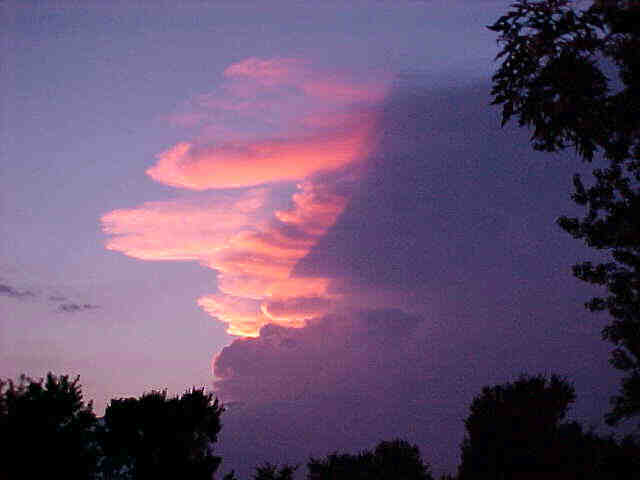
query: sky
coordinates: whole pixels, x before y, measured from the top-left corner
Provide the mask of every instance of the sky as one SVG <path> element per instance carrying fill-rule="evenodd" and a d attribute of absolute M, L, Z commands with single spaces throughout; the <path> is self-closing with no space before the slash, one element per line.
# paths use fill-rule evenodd
<path fill-rule="evenodd" d="M 2 64 L 0 147 L 0 377 L 41 376 L 49 372 L 80 376 L 84 394 L 101 416 L 109 400 L 163 388 L 174 394 L 205 385 L 227 404 L 218 450 L 223 458 L 222 473 L 234 469 L 244 477 L 261 461 L 301 463 L 336 450 L 354 452 L 398 436 L 418 445 L 435 472 L 454 472 L 469 404 L 483 386 L 512 380 L 523 372 L 564 374 L 575 383 L 578 399 L 571 416 L 599 429 L 620 377 L 606 363 L 610 347 L 599 338 L 607 317 L 586 312 L 582 304 L 598 291 L 571 277 L 571 264 L 594 255 L 555 226 L 559 215 L 580 215 L 570 199 L 572 173 L 589 171 L 573 154 L 552 155 L 532 152 L 528 133 L 512 125 L 500 128 L 499 111 L 490 105 L 490 79 L 497 50 L 494 34 L 485 28 L 507 10 L 510 2 L 489 0 L 415 1 L 126 2 L 8 1 L 0 5 Z"/>

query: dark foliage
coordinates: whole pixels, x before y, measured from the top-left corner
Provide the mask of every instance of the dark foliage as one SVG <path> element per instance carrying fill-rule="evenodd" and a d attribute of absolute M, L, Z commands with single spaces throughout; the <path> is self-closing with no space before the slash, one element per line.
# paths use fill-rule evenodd
<path fill-rule="evenodd" d="M 459 480 L 476 479 L 578 478 L 586 480 L 616 478 L 620 475 L 640 471 L 638 447 L 630 437 L 620 444 L 612 438 L 602 438 L 592 432 L 585 432 L 577 422 L 562 422 L 575 397 L 574 389 L 567 381 L 556 376 L 548 378 L 541 376 L 530 377 L 523 376 L 514 382 L 484 388 L 471 404 L 470 414 L 465 423 L 467 433 L 462 445 L 462 460 L 459 470 Z"/>
<path fill-rule="evenodd" d="M 529 470 L 544 470 L 544 460 L 550 439 L 554 438 L 560 422 L 565 416 L 569 406 L 575 399 L 574 387 L 555 375 L 548 379 L 542 376 L 532 377 L 524 376 L 512 383 L 483 388 L 481 395 L 475 398 L 471 404 L 469 417 L 464 421 L 467 433 L 462 445 L 462 460 L 459 472 L 460 479 L 475 478 L 500 478 L 500 474 Z"/>
<path fill-rule="evenodd" d="M 323 459 L 309 459 L 307 480 L 355 480 L 359 479 L 386 480 L 433 480 L 430 471 L 430 466 L 422 461 L 419 450 L 416 446 L 402 440 L 397 439 L 392 441 L 379 443 L 373 452 L 365 451 L 355 455 L 349 454 L 331 454 Z"/>
<path fill-rule="evenodd" d="M 97 422 L 91 403 L 84 405 L 78 377 L 71 381 L 67 375 L 58 377 L 48 373 L 46 379 L 34 380 L 23 375 L 18 382 L 0 380 L 0 449 L 3 459 L 0 463 L 0 478 L 14 479 L 49 478 L 60 473 L 67 479 L 90 479 L 96 472 L 98 457 L 98 450 L 95 440 L 95 430 Z"/>
<path fill-rule="evenodd" d="M 284 465 L 278 468 L 278 466 L 267 462 L 263 465 L 256 468 L 256 471 L 253 477 L 253 480 L 293 480 L 293 475 L 297 468 L 289 465 Z"/>
<path fill-rule="evenodd" d="M 100 440 L 105 457 L 102 468 L 105 473 L 123 478 L 137 479 L 182 478 L 210 480 L 222 460 L 213 454 L 212 449 L 221 428 L 220 418 L 223 408 L 211 394 L 204 393 L 203 389 L 194 389 L 178 397 L 167 398 L 166 391 L 146 393 L 139 398 L 113 399 L 107 408 Z"/>
<path fill-rule="evenodd" d="M 573 200 L 587 210 L 583 218 L 562 217 L 557 221 L 562 228 L 591 247 L 610 253 L 610 261 L 595 264 L 588 261 L 574 266 L 574 274 L 580 279 L 606 288 L 608 295 L 592 299 L 586 306 L 593 311 L 608 311 L 614 320 L 603 329 L 603 337 L 615 345 L 611 360 L 613 367 L 626 372 L 619 395 L 612 399 L 613 408 L 606 418 L 611 424 L 640 414 L 640 30 L 640 2 L 636 0 L 598 0 L 588 8 L 580 9 L 569 0 L 520 0 L 513 4 L 510 11 L 488 28 L 499 34 L 498 43 L 503 47 L 497 58 L 503 60 L 493 78 L 493 104 L 501 105 L 503 124 L 516 117 L 520 125 L 533 128 L 532 143 L 536 150 L 556 152 L 571 148 L 586 162 L 600 157 L 605 166 L 594 169 L 594 183 L 585 186 L 580 176 L 575 175 Z"/>

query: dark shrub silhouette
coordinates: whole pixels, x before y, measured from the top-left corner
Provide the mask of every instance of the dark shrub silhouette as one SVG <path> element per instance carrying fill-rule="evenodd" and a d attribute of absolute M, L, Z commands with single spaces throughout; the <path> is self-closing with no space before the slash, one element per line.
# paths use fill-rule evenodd
<path fill-rule="evenodd" d="M 0 381 L 0 449 L 3 459 L 0 463 L 0 479 L 14 479 L 49 478 L 57 472 L 62 473 L 66 479 L 91 479 L 97 470 L 98 451 L 95 439 L 96 418 L 92 410 L 92 403 L 84 404 L 78 377 L 71 381 L 67 375 L 58 376 L 48 373 L 45 379 L 34 380 L 23 375 L 17 383 L 10 380 Z"/>
<path fill-rule="evenodd" d="M 284 465 L 278 468 L 278 466 L 268 462 L 257 468 L 252 480 L 293 480 L 294 471 L 298 468 L 288 465 Z"/>
<path fill-rule="evenodd" d="M 139 480 L 165 478 L 177 478 L 210 480 L 222 460 L 213 454 L 213 445 L 221 428 L 220 418 L 223 408 L 211 394 L 204 393 L 203 389 L 195 388 L 178 397 L 167 398 L 166 391 L 146 393 L 139 398 L 113 399 L 106 411 L 100 441 L 105 456 L 103 467 L 105 474 Z"/>
<path fill-rule="evenodd" d="M 429 471 L 431 467 L 422 461 L 418 447 L 403 440 L 397 440 L 379 442 L 374 451 L 364 451 L 354 455 L 333 453 L 322 459 L 311 459 L 308 463 L 308 480 L 370 479 L 375 480 L 434 480 Z"/>
<path fill-rule="evenodd" d="M 464 480 L 474 478 L 490 479 L 501 478 L 505 474 L 510 475 L 514 472 L 533 471 L 545 471 L 545 465 L 547 450 L 559 427 L 559 423 L 565 416 L 570 404 L 575 400 L 574 388 L 566 381 L 556 376 L 551 376 L 549 380 L 543 376 L 528 377 L 523 375 L 515 382 L 483 388 L 482 393 L 474 399 L 471 405 L 469 417 L 465 420 L 466 436 L 462 445 L 462 459 L 459 471 L 459 479 Z"/>
<path fill-rule="evenodd" d="M 482 393 L 472 401 L 470 414 L 465 423 L 467 433 L 462 445 L 462 458 L 458 476 L 459 480 L 476 479 L 530 479 L 534 478 L 595 480 L 620 478 L 615 475 L 640 473 L 637 444 L 629 437 L 619 444 L 613 437 L 602 438 L 593 432 L 585 432 L 578 422 L 562 422 L 575 397 L 574 387 L 564 379 L 554 375 L 548 378 L 541 375 L 532 377 L 524 375 L 514 382 L 483 388 Z"/>

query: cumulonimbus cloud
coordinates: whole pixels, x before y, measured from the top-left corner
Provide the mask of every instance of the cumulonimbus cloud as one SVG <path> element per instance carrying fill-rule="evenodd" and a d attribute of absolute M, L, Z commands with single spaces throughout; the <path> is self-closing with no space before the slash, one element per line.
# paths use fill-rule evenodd
<path fill-rule="evenodd" d="M 105 247 L 138 259 L 196 261 L 218 272 L 218 291 L 200 296 L 197 302 L 206 312 L 227 324 L 229 333 L 241 336 L 257 336 L 262 326 L 269 323 L 290 327 L 302 327 L 308 318 L 326 314 L 340 295 L 329 291 L 329 278 L 293 276 L 295 266 L 335 222 L 349 201 L 349 194 L 337 186 L 338 172 L 365 159 L 372 147 L 371 134 L 375 127 L 375 104 L 385 96 L 384 81 L 358 82 L 346 75 L 315 70 L 305 61 L 287 58 L 264 59 L 250 58 L 229 66 L 223 73 L 224 82 L 217 93 L 201 95 L 194 103 L 200 110 L 179 114 L 202 126 L 201 134 L 193 139 L 179 142 L 158 154 L 156 163 L 147 170 L 148 176 L 161 183 L 194 192 L 189 199 L 146 203 L 136 208 L 115 210 L 102 216 L 103 230 L 110 236 Z M 229 112 L 262 122 L 268 130 L 244 131 L 240 129 L 226 138 L 206 134 L 230 128 L 222 116 Z M 282 206 L 281 194 L 295 185 L 288 206 Z M 284 120 L 276 121 L 266 115 L 275 112 Z"/>
<path fill-rule="evenodd" d="M 290 299 L 324 299 L 321 305 L 328 306 L 328 299 L 336 296 L 327 294 L 328 280 L 321 278 L 296 278 L 291 275 L 294 266 L 309 250 L 336 218 L 345 206 L 345 197 L 329 192 L 323 185 L 306 182 L 299 185 L 290 208 L 275 211 L 263 218 L 265 190 L 250 190 L 232 199 L 221 200 L 217 203 L 197 203 L 192 201 L 150 202 L 133 209 L 116 210 L 102 216 L 103 230 L 111 235 L 106 248 L 143 260 L 187 260 L 196 261 L 218 272 L 218 292 L 200 297 L 198 303 L 205 311 L 228 324 L 230 333 L 237 335 L 256 335 L 262 325 L 272 322 L 299 327 L 303 322 L 301 315 L 292 313 L 292 306 L 298 305 L 309 313 L 309 301 L 301 300 L 295 302 Z M 280 303 L 289 305 L 290 315 L 284 315 Z M 321 302 L 316 301 L 313 312 L 319 312 Z M 269 304 L 276 305 L 276 314 L 269 308 Z"/>
<path fill-rule="evenodd" d="M 225 138 L 201 138 L 196 141 L 181 141 L 157 155 L 157 161 L 146 173 L 157 181 L 171 186 L 193 190 L 246 187 L 272 182 L 300 180 L 320 171 L 336 169 L 365 156 L 368 152 L 373 119 L 368 109 L 380 102 L 386 94 L 386 78 L 358 82 L 342 74 L 314 70 L 300 59 L 285 58 L 263 59 L 252 57 L 231 65 L 224 72 L 225 82 L 218 93 L 199 95 L 193 104 L 201 110 L 171 115 L 171 122 L 183 125 L 203 123 L 212 111 L 218 113 L 233 112 L 243 118 L 246 123 L 259 123 L 273 127 L 269 133 L 246 135 L 231 134 L 228 125 L 211 118 L 205 130 L 226 131 Z"/>

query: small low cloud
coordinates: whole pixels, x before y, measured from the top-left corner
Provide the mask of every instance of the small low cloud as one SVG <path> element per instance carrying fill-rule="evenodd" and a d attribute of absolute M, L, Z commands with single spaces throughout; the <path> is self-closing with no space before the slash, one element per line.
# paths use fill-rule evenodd
<path fill-rule="evenodd" d="M 75 313 L 83 311 L 94 310 L 100 308 L 99 306 L 87 303 L 83 304 L 74 303 L 70 302 L 68 303 L 63 303 L 58 306 L 58 312 L 65 313 Z"/>
<path fill-rule="evenodd" d="M 51 305 L 56 305 L 56 311 L 62 313 L 73 313 L 98 309 L 100 307 L 91 303 L 73 300 L 73 295 L 69 296 L 59 293 L 59 287 L 36 287 L 18 288 L 5 283 L 0 283 L 0 296 L 23 300 L 31 300 L 37 303 Z"/>
<path fill-rule="evenodd" d="M 4 284 L 0 284 L 0 295 L 9 297 L 14 298 L 31 298 L 36 296 L 36 294 L 29 290 L 20 290 L 13 287 L 9 285 Z"/>

